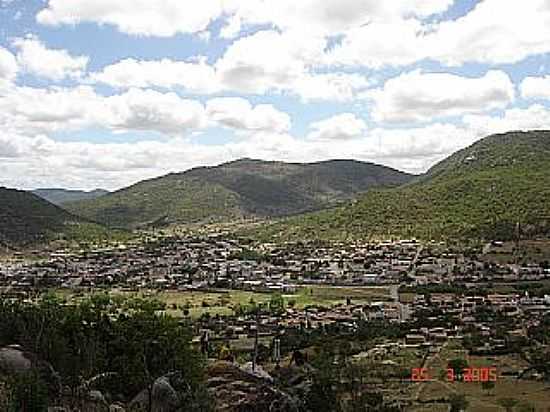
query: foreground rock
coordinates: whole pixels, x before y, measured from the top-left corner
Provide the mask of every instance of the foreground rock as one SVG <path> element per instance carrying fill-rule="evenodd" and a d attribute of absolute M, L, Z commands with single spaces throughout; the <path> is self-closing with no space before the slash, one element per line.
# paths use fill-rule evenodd
<path fill-rule="evenodd" d="M 241 366 L 227 362 L 218 361 L 208 367 L 208 388 L 216 403 L 216 411 L 223 412 L 241 412 L 270 411 L 293 412 L 298 410 L 299 401 L 287 393 L 279 390 L 274 386 L 272 377 L 259 366 L 253 373 L 248 365 Z"/>
<path fill-rule="evenodd" d="M 152 386 L 150 394 L 146 388 L 133 399 L 129 405 L 129 410 L 140 410 L 155 412 L 175 412 L 181 405 L 181 400 L 180 396 L 174 387 L 181 386 L 181 382 L 178 382 L 178 374 L 171 374 L 157 379 Z M 151 399 L 151 409 L 149 409 L 149 399 Z"/>
<path fill-rule="evenodd" d="M 48 385 L 48 387 L 52 394 L 59 394 L 61 390 L 61 380 L 59 375 L 48 362 L 38 359 L 36 355 L 32 353 L 23 350 L 22 346 L 16 345 L 10 345 L 0 348 L 0 376 L 21 375 L 29 372 L 33 369 L 37 370 L 40 376 Z"/>

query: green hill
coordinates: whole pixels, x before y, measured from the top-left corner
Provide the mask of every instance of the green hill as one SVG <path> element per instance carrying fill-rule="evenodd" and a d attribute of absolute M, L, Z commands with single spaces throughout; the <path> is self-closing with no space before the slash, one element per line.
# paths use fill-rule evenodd
<path fill-rule="evenodd" d="M 535 131 L 531 132 L 512 132 L 487 137 L 469 147 L 458 152 L 431 168 L 426 174 L 401 187 L 387 190 L 373 190 L 346 206 L 289 219 L 263 228 L 256 236 L 286 239 L 309 238 L 327 238 L 340 239 L 396 236 L 428 238 L 452 237 L 477 238 L 513 238 L 518 233 L 527 236 L 550 233 L 550 131 Z"/>
<path fill-rule="evenodd" d="M 95 199 L 64 204 L 65 208 L 71 212 L 110 226 L 130 228 L 178 223 L 225 221 L 243 217 L 277 217 L 297 214 L 322 209 L 375 187 L 399 185 L 410 181 L 413 176 L 387 167 L 355 161 L 338 160 L 306 164 L 275 162 L 247 159 L 243 159 L 213 167 L 202 167 L 141 182 L 129 187 Z"/>
<path fill-rule="evenodd" d="M 37 196 L 29 192 L 0 187 L 0 247 L 28 246 L 60 238 L 79 240 L 86 240 L 100 236 L 105 236 L 109 233 L 105 228 L 77 217 Z"/>
<path fill-rule="evenodd" d="M 37 189 L 32 191 L 32 193 L 58 206 L 64 203 L 96 198 L 104 195 L 110 192 L 102 189 L 97 189 L 90 191 L 72 190 L 53 188 L 46 188 L 44 189 Z"/>

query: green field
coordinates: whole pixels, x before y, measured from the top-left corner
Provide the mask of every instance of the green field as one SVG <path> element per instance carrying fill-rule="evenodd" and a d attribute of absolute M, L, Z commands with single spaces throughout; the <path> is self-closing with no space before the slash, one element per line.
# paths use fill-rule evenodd
<path fill-rule="evenodd" d="M 112 289 L 107 293 L 143 297 L 150 297 L 158 299 L 167 304 L 167 312 L 174 316 L 182 316 L 184 307 L 188 309 L 191 318 L 197 318 L 206 313 L 213 315 L 231 315 L 238 305 L 244 306 L 249 305 L 252 301 L 256 303 L 268 303 L 272 296 L 271 294 L 236 290 L 210 292 L 196 291 L 160 291 L 146 290 L 135 293 Z M 286 305 L 293 304 L 295 308 L 302 309 L 307 306 L 315 305 L 328 307 L 345 303 L 348 296 L 353 303 L 366 303 L 376 300 L 389 299 L 388 289 L 383 287 L 345 287 L 319 286 L 299 287 L 294 294 L 284 294 L 283 297 Z M 69 300 L 78 299 L 89 294 L 91 292 L 80 292 L 72 290 L 62 289 L 55 292 L 60 296 Z"/>

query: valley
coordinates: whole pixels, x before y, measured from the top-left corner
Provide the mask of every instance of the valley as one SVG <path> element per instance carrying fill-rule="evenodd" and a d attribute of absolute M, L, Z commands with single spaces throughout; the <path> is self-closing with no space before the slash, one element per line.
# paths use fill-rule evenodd
<path fill-rule="evenodd" d="M 45 389 L 43 396 L 60 405 L 79 405 L 80 410 L 170 408 L 160 395 L 147 400 L 147 387 L 156 394 L 163 387 L 195 400 L 197 407 L 220 411 L 281 406 L 283 411 L 298 411 L 325 398 L 351 411 L 355 401 L 381 411 L 433 411 L 467 407 L 472 411 L 505 410 L 512 404 L 536 410 L 548 405 L 550 287 L 549 178 L 550 131 L 492 135 L 438 163 L 420 177 L 366 163 L 347 161 L 295 164 L 244 159 L 214 167 L 194 169 L 138 183 L 127 188 L 88 199 L 59 201 L 57 206 L 29 192 L 1 188 L 0 322 L 12 326 L 0 332 L 0 371 L 14 367 L 10 361 L 27 355 L 27 347 L 59 374 L 64 386 L 55 390 L 55 378 L 16 373 Z M 126 365 L 124 381 L 108 379 L 110 365 Z M 168 371 L 176 368 L 188 384 L 183 390 Z M 29 386 L 0 379 L 0 398 L 10 396 L 1 385 Z M 94 384 L 83 386 L 75 376 L 85 371 Z"/>

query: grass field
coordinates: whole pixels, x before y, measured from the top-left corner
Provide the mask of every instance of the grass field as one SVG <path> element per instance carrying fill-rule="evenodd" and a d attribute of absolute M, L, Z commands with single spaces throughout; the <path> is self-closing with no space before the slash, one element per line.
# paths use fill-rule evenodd
<path fill-rule="evenodd" d="M 124 294 L 130 296 L 153 297 L 167 304 L 167 312 L 174 316 L 182 316 L 184 308 L 188 308 L 191 318 L 197 318 L 205 313 L 224 315 L 231 315 L 238 305 L 249 305 L 253 300 L 256 304 L 269 302 L 272 296 L 268 293 L 261 293 L 237 290 L 218 291 L 214 292 L 190 291 L 142 291 L 137 293 L 125 292 L 113 288 L 109 293 L 114 294 Z M 287 306 L 291 301 L 297 309 L 315 305 L 328 307 L 339 304 L 345 303 L 347 298 L 351 299 L 352 303 L 366 303 L 376 300 L 388 299 L 389 293 L 387 288 L 379 287 L 344 287 L 316 286 L 299 287 L 295 293 L 282 295 Z M 71 290 L 57 290 L 58 295 L 68 299 L 78 298 L 79 294 Z"/>
<path fill-rule="evenodd" d="M 490 357 L 480 356 L 468 356 L 465 350 L 459 345 L 446 345 L 439 354 L 431 357 L 426 365 L 431 375 L 437 381 L 419 384 L 418 399 L 422 401 L 434 400 L 449 396 L 454 393 L 460 393 L 465 395 L 469 403 L 468 412 L 496 411 L 506 411 L 505 407 L 501 405 L 503 399 L 510 398 L 515 400 L 517 404 L 514 411 L 533 410 L 533 409 L 521 409 L 521 407 L 533 406 L 535 411 L 549 411 L 550 403 L 550 385 L 542 382 L 527 380 L 521 380 L 511 377 L 501 377 L 502 372 L 509 370 L 517 371 L 526 367 L 525 362 L 517 355 L 494 356 Z M 448 361 L 456 358 L 465 358 L 471 367 L 496 367 L 499 377 L 494 388 L 487 390 L 483 389 L 480 382 L 447 382 L 445 378 L 441 377 L 445 370 Z"/>

